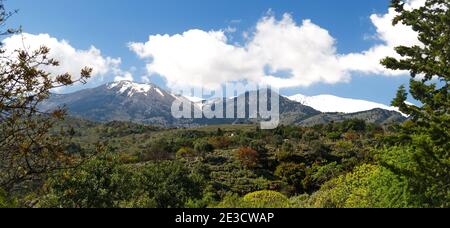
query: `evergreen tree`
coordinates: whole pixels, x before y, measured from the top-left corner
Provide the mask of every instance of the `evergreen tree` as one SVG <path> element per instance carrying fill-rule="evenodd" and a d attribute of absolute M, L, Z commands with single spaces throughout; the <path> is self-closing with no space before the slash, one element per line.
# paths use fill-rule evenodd
<path fill-rule="evenodd" d="M 415 9 L 406 9 L 403 0 L 392 0 L 392 6 L 398 14 L 393 21 L 394 25 L 400 23 L 409 26 L 418 33 L 418 38 L 421 44 L 412 47 L 400 46 L 396 48 L 397 53 L 403 58 L 397 59 L 390 57 L 383 60 L 382 64 L 389 69 L 409 71 L 412 77 L 409 90 L 413 98 L 421 103 L 420 107 L 411 105 L 406 102 L 408 94 L 404 85 L 400 88 L 393 102 L 394 106 L 399 107 L 402 112 L 410 116 L 410 120 L 402 126 L 403 137 L 408 136 L 408 149 L 403 152 L 413 154 L 400 156 L 410 158 L 409 165 L 403 166 L 390 155 L 388 161 L 384 162 L 386 166 L 397 172 L 409 177 L 413 191 L 422 196 L 424 206 L 435 207 L 450 207 L 450 133 L 449 129 L 450 121 L 449 111 L 450 103 L 449 90 L 450 68 L 450 0 L 427 0 L 425 6 Z"/>

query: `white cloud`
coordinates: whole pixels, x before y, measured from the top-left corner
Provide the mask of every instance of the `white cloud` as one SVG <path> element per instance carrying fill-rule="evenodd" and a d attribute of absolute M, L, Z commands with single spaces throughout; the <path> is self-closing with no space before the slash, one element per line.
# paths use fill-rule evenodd
<path fill-rule="evenodd" d="M 393 18 L 399 14 L 394 9 L 390 8 L 387 14 L 381 15 L 374 14 L 369 17 L 376 28 L 376 34 L 374 37 L 381 42 L 381 43 L 361 53 L 352 53 L 341 57 L 340 59 L 342 67 L 350 71 L 355 71 L 370 74 L 375 74 L 393 76 L 403 75 L 407 73 L 403 71 L 395 71 L 389 70 L 380 64 L 381 60 L 386 57 L 389 56 L 397 58 L 402 58 L 395 52 L 394 48 L 398 46 L 405 46 L 422 45 L 418 39 L 418 34 L 409 27 L 402 24 L 393 25 Z M 410 0 L 406 2 L 405 9 L 414 9 L 425 5 L 425 0 Z"/>
<path fill-rule="evenodd" d="M 281 88 L 308 86 L 319 83 L 332 84 L 351 81 L 351 74 L 355 72 L 391 76 L 403 75 L 408 72 L 387 70 L 380 64 L 380 60 L 388 56 L 400 58 L 393 48 L 400 45 L 420 45 L 416 33 L 411 28 L 401 24 L 393 26 L 392 21 L 397 14 L 393 8 L 383 15 L 374 14 L 369 17 L 376 29 L 376 34 L 372 36 L 379 42 L 368 50 L 356 53 L 342 54 L 336 53 L 336 41 L 327 31 L 309 20 L 305 20 L 299 24 L 295 22 L 290 14 L 286 14 L 278 21 L 271 11 L 258 22 L 253 33 L 243 32 L 245 45 L 232 44 L 227 36 L 227 29 L 218 31 L 189 30 L 181 34 L 169 35 L 151 35 L 146 43 L 130 43 L 128 47 L 142 58 L 148 61 L 147 68 L 149 75 L 159 75 L 166 79 L 169 87 L 185 86 L 204 87 L 217 86 L 226 82 L 244 80 L 269 84 Z M 424 5 L 425 0 L 406 0 L 406 9 L 413 9 Z"/>
<path fill-rule="evenodd" d="M 119 81 L 134 81 L 133 75 L 129 72 L 124 72 L 115 76 L 114 81 L 118 82 Z"/>
<path fill-rule="evenodd" d="M 253 37 L 247 45 L 249 53 L 253 57 L 258 57 L 265 65 L 269 66 L 273 74 L 280 71 L 285 71 L 290 72 L 291 77 L 277 77 L 270 74 L 261 79 L 266 83 L 280 87 L 310 86 L 315 83 L 330 83 L 332 84 L 349 80 L 349 75 L 341 68 L 336 54 L 335 39 L 330 35 L 328 31 L 316 25 L 309 20 L 304 20 L 300 26 L 296 23 L 289 14 L 285 14 L 279 22 L 272 16 L 266 17 L 259 21 L 256 27 L 256 31 Z"/>
<path fill-rule="evenodd" d="M 227 38 L 223 31 L 215 31 L 207 32 L 199 30 L 190 30 L 184 33 L 172 36 L 166 35 L 160 35 L 150 36 L 148 43 L 134 43 L 130 44 L 130 48 L 142 58 L 148 58 L 152 60 L 147 66 L 148 74 L 158 74 L 164 77 L 167 81 L 169 86 L 181 86 L 185 85 L 200 86 L 216 86 L 221 83 L 227 81 L 240 80 L 245 77 L 250 78 L 262 74 L 262 69 L 258 71 L 259 64 L 257 60 L 249 61 L 248 54 L 244 48 L 227 44 Z"/>
<path fill-rule="evenodd" d="M 8 53 L 12 53 L 15 50 L 21 50 L 25 49 L 29 51 L 37 50 L 39 47 L 44 46 L 50 48 L 50 53 L 48 57 L 56 59 L 61 65 L 57 67 L 51 67 L 45 70 L 47 70 L 54 75 L 62 74 L 67 72 L 71 74 L 74 78 L 78 78 L 81 70 L 85 67 L 89 67 L 93 69 L 92 77 L 96 80 L 102 80 L 104 76 L 117 73 L 122 71 L 118 68 L 121 62 L 121 58 L 112 58 L 103 56 L 100 50 L 93 46 L 86 50 L 75 49 L 67 40 L 59 40 L 47 34 L 32 35 L 34 34 L 23 33 L 23 34 L 14 35 L 3 40 L 4 48 Z"/>
<path fill-rule="evenodd" d="M 169 87 L 174 87 L 187 85 L 202 87 L 214 87 L 226 82 L 248 80 L 247 81 L 268 83 L 274 86 L 283 87 L 308 86 L 317 82 L 334 83 L 349 80 L 348 74 L 340 68 L 338 59 L 336 55 L 335 41 L 327 31 L 307 20 L 298 26 L 289 14 L 285 14 L 281 20 L 277 20 L 272 16 L 267 16 L 259 21 L 254 32 L 245 45 L 241 46 L 234 44 L 229 44 L 225 31 L 214 31 L 190 30 L 181 34 L 171 35 L 151 35 L 147 43 L 130 43 L 130 49 L 140 57 L 148 60 L 147 69 L 149 74 L 158 74 L 166 79 Z M 282 71 L 291 73 L 283 77 L 275 77 L 276 73 Z M 267 73 L 268 67 L 272 71 Z"/>

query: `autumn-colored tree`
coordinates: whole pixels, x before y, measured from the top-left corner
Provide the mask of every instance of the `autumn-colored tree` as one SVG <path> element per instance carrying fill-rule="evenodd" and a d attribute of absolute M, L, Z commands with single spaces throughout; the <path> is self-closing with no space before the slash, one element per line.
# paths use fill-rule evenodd
<path fill-rule="evenodd" d="M 70 85 L 79 82 L 83 82 L 90 77 L 92 69 L 86 68 L 81 70 L 81 76 L 75 79 L 69 74 L 55 75 L 43 70 L 59 66 L 59 61 L 48 57 L 51 49 L 43 46 L 36 50 L 7 50 L 0 45 L 0 187 L 7 190 L 22 182 L 47 173 L 52 170 L 63 168 L 73 161 L 74 157 L 66 153 L 63 133 L 49 133 L 55 122 L 63 117 L 65 113 L 61 108 L 50 113 L 44 113 L 39 108 L 40 104 L 49 97 L 52 89 Z M 3 1 L 0 1 L 0 26 L 5 26 L 5 22 L 12 14 L 5 10 Z M 7 36 L 19 33 L 19 30 L 9 29 L 4 32 L 0 32 L 3 36 Z"/>
<path fill-rule="evenodd" d="M 236 155 L 237 158 L 246 168 L 251 169 L 255 168 L 258 166 L 259 156 L 257 151 L 251 148 L 247 147 L 242 147 L 237 150 Z"/>

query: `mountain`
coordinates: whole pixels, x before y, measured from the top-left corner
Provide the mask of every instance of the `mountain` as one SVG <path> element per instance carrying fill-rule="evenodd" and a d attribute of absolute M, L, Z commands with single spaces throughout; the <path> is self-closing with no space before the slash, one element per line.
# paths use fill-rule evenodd
<path fill-rule="evenodd" d="M 259 96 L 267 97 L 269 101 L 268 104 L 268 109 L 271 109 L 270 100 L 271 96 L 279 96 L 279 104 L 280 120 L 282 124 L 294 124 L 313 116 L 321 114 L 321 112 L 297 102 L 289 100 L 289 99 L 274 92 L 271 93 L 269 90 L 260 90 L 258 91 L 252 91 L 233 98 L 216 99 L 204 101 L 196 104 L 198 107 L 209 108 L 219 105 L 224 107 L 224 115 L 226 114 L 226 110 L 234 110 L 234 116 L 237 116 L 237 108 L 238 100 L 245 100 L 246 107 L 245 112 L 245 118 L 221 119 L 209 119 L 197 120 L 197 123 L 204 125 L 205 124 L 246 124 L 255 123 L 263 120 L 260 116 L 256 119 L 250 119 L 250 117 L 259 114 L 257 113 L 250 113 L 249 104 L 257 104 Z M 197 99 L 191 100 L 196 102 Z"/>
<path fill-rule="evenodd" d="M 297 124 L 305 126 L 312 126 L 320 124 L 325 124 L 333 122 L 340 122 L 351 119 L 359 119 L 364 120 L 369 123 L 379 124 L 382 125 L 396 123 L 401 123 L 407 119 L 401 113 L 378 108 L 376 109 L 365 111 L 347 114 L 341 113 L 323 113 L 309 118 L 298 123 Z"/>
<path fill-rule="evenodd" d="M 383 104 L 362 100 L 343 98 L 335 96 L 330 95 L 308 96 L 300 94 L 288 97 L 288 99 L 298 102 L 311 107 L 322 112 L 327 113 L 344 113 L 348 114 L 351 113 L 355 113 L 367 111 L 375 109 L 381 109 L 391 111 L 398 111 L 398 108 L 388 106 Z"/>
<path fill-rule="evenodd" d="M 140 84 L 127 81 L 121 81 L 107 84 L 91 89 L 82 90 L 74 93 L 61 95 L 52 95 L 49 100 L 42 105 L 40 109 L 49 110 L 65 105 L 70 115 L 77 117 L 99 122 L 120 121 L 130 121 L 139 123 L 160 125 L 163 126 L 168 126 L 180 124 L 188 124 L 191 122 L 173 118 L 171 112 L 172 103 L 177 99 L 187 99 L 185 98 L 171 94 L 160 88 L 152 84 Z"/>
<path fill-rule="evenodd" d="M 309 99 L 305 102 L 298 102 L 303 97 L 297 96 L 288 98 L 275 93 L 270 93 L 266 90 L 248 92 L 237 97 L 230 98 L 206 100 L 175 95 L 164 90 L 153 84 L 141 84 L 128 81 L 121 81 L 106 84 L 95 88 L 82 90 L 71 94 L 54 94 L 45 102 L 41 105 L 40 109 L 46 111 L 65 106 L 71 116 L 97 122 L 124 121 L 168 127 L 188 127 L 204 125 L 227 124 L 249 124 L 262 120 L 261 118 L 251 119 L 248 107 L 250 103 L 254 103 L 257 96 L 265 96 L 270 98 L 271 94 L 279 97 L 280 105 L 280 118 L 281 124 L 287 125 L 291 124 L 310 125 L 341 121 L 355 118 L 365 120 L 369 122 L 382 124 L 401 121 L 405 119 L 400 113 L 381 108 L 352 113 L 324 113 L 320 111 L 335 110 L 335 101 L 347 109 L 338 109 L 342 111 L 349 111 L 370 108 L 370 102 L 365 102 L 346 99 L 342 100 L 334 99 L 323 99 L 321 103 L 314 99 Z M 230 119 L 222 118 L 209 119 L 205 118 L 199 119 L 177 119 L 172 116 L 171 108 L 174 101 L 189 102 L 194 109 L 198 111 L 205 107 L 215 109 L 215 105 L 224 106 L 224 111 L 232 109 L 236 110 L 237 101 L 245 98 L 246 108 L 245 118 L 234 118 Z M 325 109 L 326 105 L 330 104 L 329 108 Z M 316 110 L 313 106 L 321 108 Z M 311 104 L 312 107 L 304 104 Z"/>

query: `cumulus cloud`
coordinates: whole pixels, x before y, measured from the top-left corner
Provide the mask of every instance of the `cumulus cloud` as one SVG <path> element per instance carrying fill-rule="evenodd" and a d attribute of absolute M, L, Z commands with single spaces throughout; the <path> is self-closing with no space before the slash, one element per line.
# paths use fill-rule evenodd
<path fill-rule="evenodd" d="M 93 69 L 92 77 L 97 80 L 100 76 L 100 79 L 110 74 L 123 73 L 119 68 L 121 62 L 121 58 L 112 58 L 103 56 L 100 50 L 93 46 L 86 50 L 75 49 L 67 40 L 59 40 L 47 34 L 39 34 L 37 35 L 25 33 L 22 34 L 14 35 L 3 40 L 3 47 L 8 53 L 12 53 L 15 50 L 26 50 L 30 51 L 37 50 L 39 47 L 44 46 L 50 48 L 49 58 L 53 58 L 59 61 L 60 65 L 61 66 L 48 68 L 47 70 L 54 75 L 62 74 L 68 72 L 75 78 L 79 76 L 81 68 L 88 67 Z"/>
<path fill-rule="evenodd" d="M 133 75 L 129 72 L 122 72 L 120 73 L 119 73 L 115 76 L 114 81 L 134 81 Z"/>
<path fill-rule="evenodd" d="M 336 41 L 327 30 L 306 19 L 297 24 L 290 14 L 284 14 L 281 19 L 275 18 L 271 12 L 258 21 L 253 32 L 244 34 L 245 44 L 232 44 L 227 36 L 227 29 L 216 31 L 189 30 L 181 34 L 169 35 L 151 35 L 146 43 L 137 42 L 129 44 L 129 48 L 141 58 L 147 60 L 147 68 L 149 75 L 159 75 L 166 79 L 169 87 L 189 86 L 200 87 L 215 87 L 227 82 L 240 81 L 247 81 L 267 84 L 280 88 L 298 87 L 302 86 L 306 87 L 318 83 L 325 83 L 332 84 L 350 81 L 352 73 L 373 74 L 391 76 L 403 75 L 407 72 L 386 70 L 379 61 L 387 56 L 400 58 L 393 48 L 402 44 L 407 46 L 420 45 L 416 33 L 411 28 L 401 24 L 393 26 L 392 21 L 397 14 L 394 9 L 389 9 L 388 13 L 382 15 L 376 14 L 369 16 L 376 29 L 374 36 L 378 44 L 367 50 L 356 53 L 336 53 Z M 413 9 L 424 5 L 425 0 L 406 0 L 406 8 Z"/>
<path fill-rule="evenodd" d="M 389 56 L 397 58 L 402 58 L 395 52 L 394 48 L 398 46 L 407 46 L 422 45 L 418 39 L 418 34 L 409 27 L 402 24 L 393 25 L 392 21 L 398 14 L 394 9 L 390 8 L 387 14 L 382 15 L 374 14 L 369 17 L 376 28 L 376 33 L 374 38 L 382 42 L 381 43 L 361 53 L 353 53 L 342 56 L 340 59 L 342 67 L 350 71 L 355 71 L 370 74 L 375 74 L 393 76 L 403 75 L 407 73 L 403 71 L 394 71 L 387 69 L 379 63 L 385 57 Z M 418 8 L 425 5 L 425 0 L 410 0 L 405 2 L 405 7 L 407 10 Z"/>
<path fill-rule="evenodd" d="M 298 25 L 289 14 L 285 14 L 281 20 L 276 20 L 274 16 L 269 15 L 259 21 L 254 32 L 245 45 L 241 46 L 229 43 L 225 31 L 214 31 L 190 30 L 180 34 L 172 35 L 152 35 L 146 43 L 130 43 L 128 47 L 140 57 L 149 60 L 147 67 L 148 73 L 160 75 L 166 79 L 170 87 L 188 85 L 202 87 L 217 86 L 225 82 L 240 81 L 247 81 L 267 83 L 277 87 L 284 87 L 307 86 L 317 82 L 334 83 L 348 80 L 348 75 L 339 66 L 339 62 L 336 55 L 335 40 L 327 31 L 307 20 Z M 275 76 L 279 72 L 290 72 L 282 77 Z"/>
<path fill-rule="evenodd" d="M 332 84 L 349 80 L 349 75 L 340 67 L 336 52 L 335 39 L 330 35 L 328 31 L 316 25 L 309 20 L 304 20 L 301 24 L 297 24 L 289 14 L 285 14 L 282 19 L 278 21 L 272 16 L 268 16 L 259 21 L 256 27 L 256 31 L 253 37 L 247 45 L 248 51 L 251 57 L 259 58 L 262 63 L 271 69 L 260 80 L 276 87 L 286 87 L 309 86 L 315 83 L 328 83 Z M 289 75 L 283 77 L 275 76 L 277 72 L 289 72 Z"/>
<path fill-rule="evenodd" d="M 148 42 L 144 43 L 131 43 L 130 48 L 142 58 L 147 58 L 152 61 L 147 65 L 148 74 L 158 74 L 164 77 L 170 86 L 190 85 L 201 86 L 215 86 L 223 82 L 237 80 L 244 78 L 254 78 L 262 74 L 262 70 L 258 69 L 259 64 L 257 60 L 250 61 L 247 51 L 243 48 L 228 44 L 226 34 L 222 31 L 213 31 L 207 32 L 200 30 L 190 30 L 186 32 L 172 36 L 166 35 L 158 35 L 150 36 Z"/>

